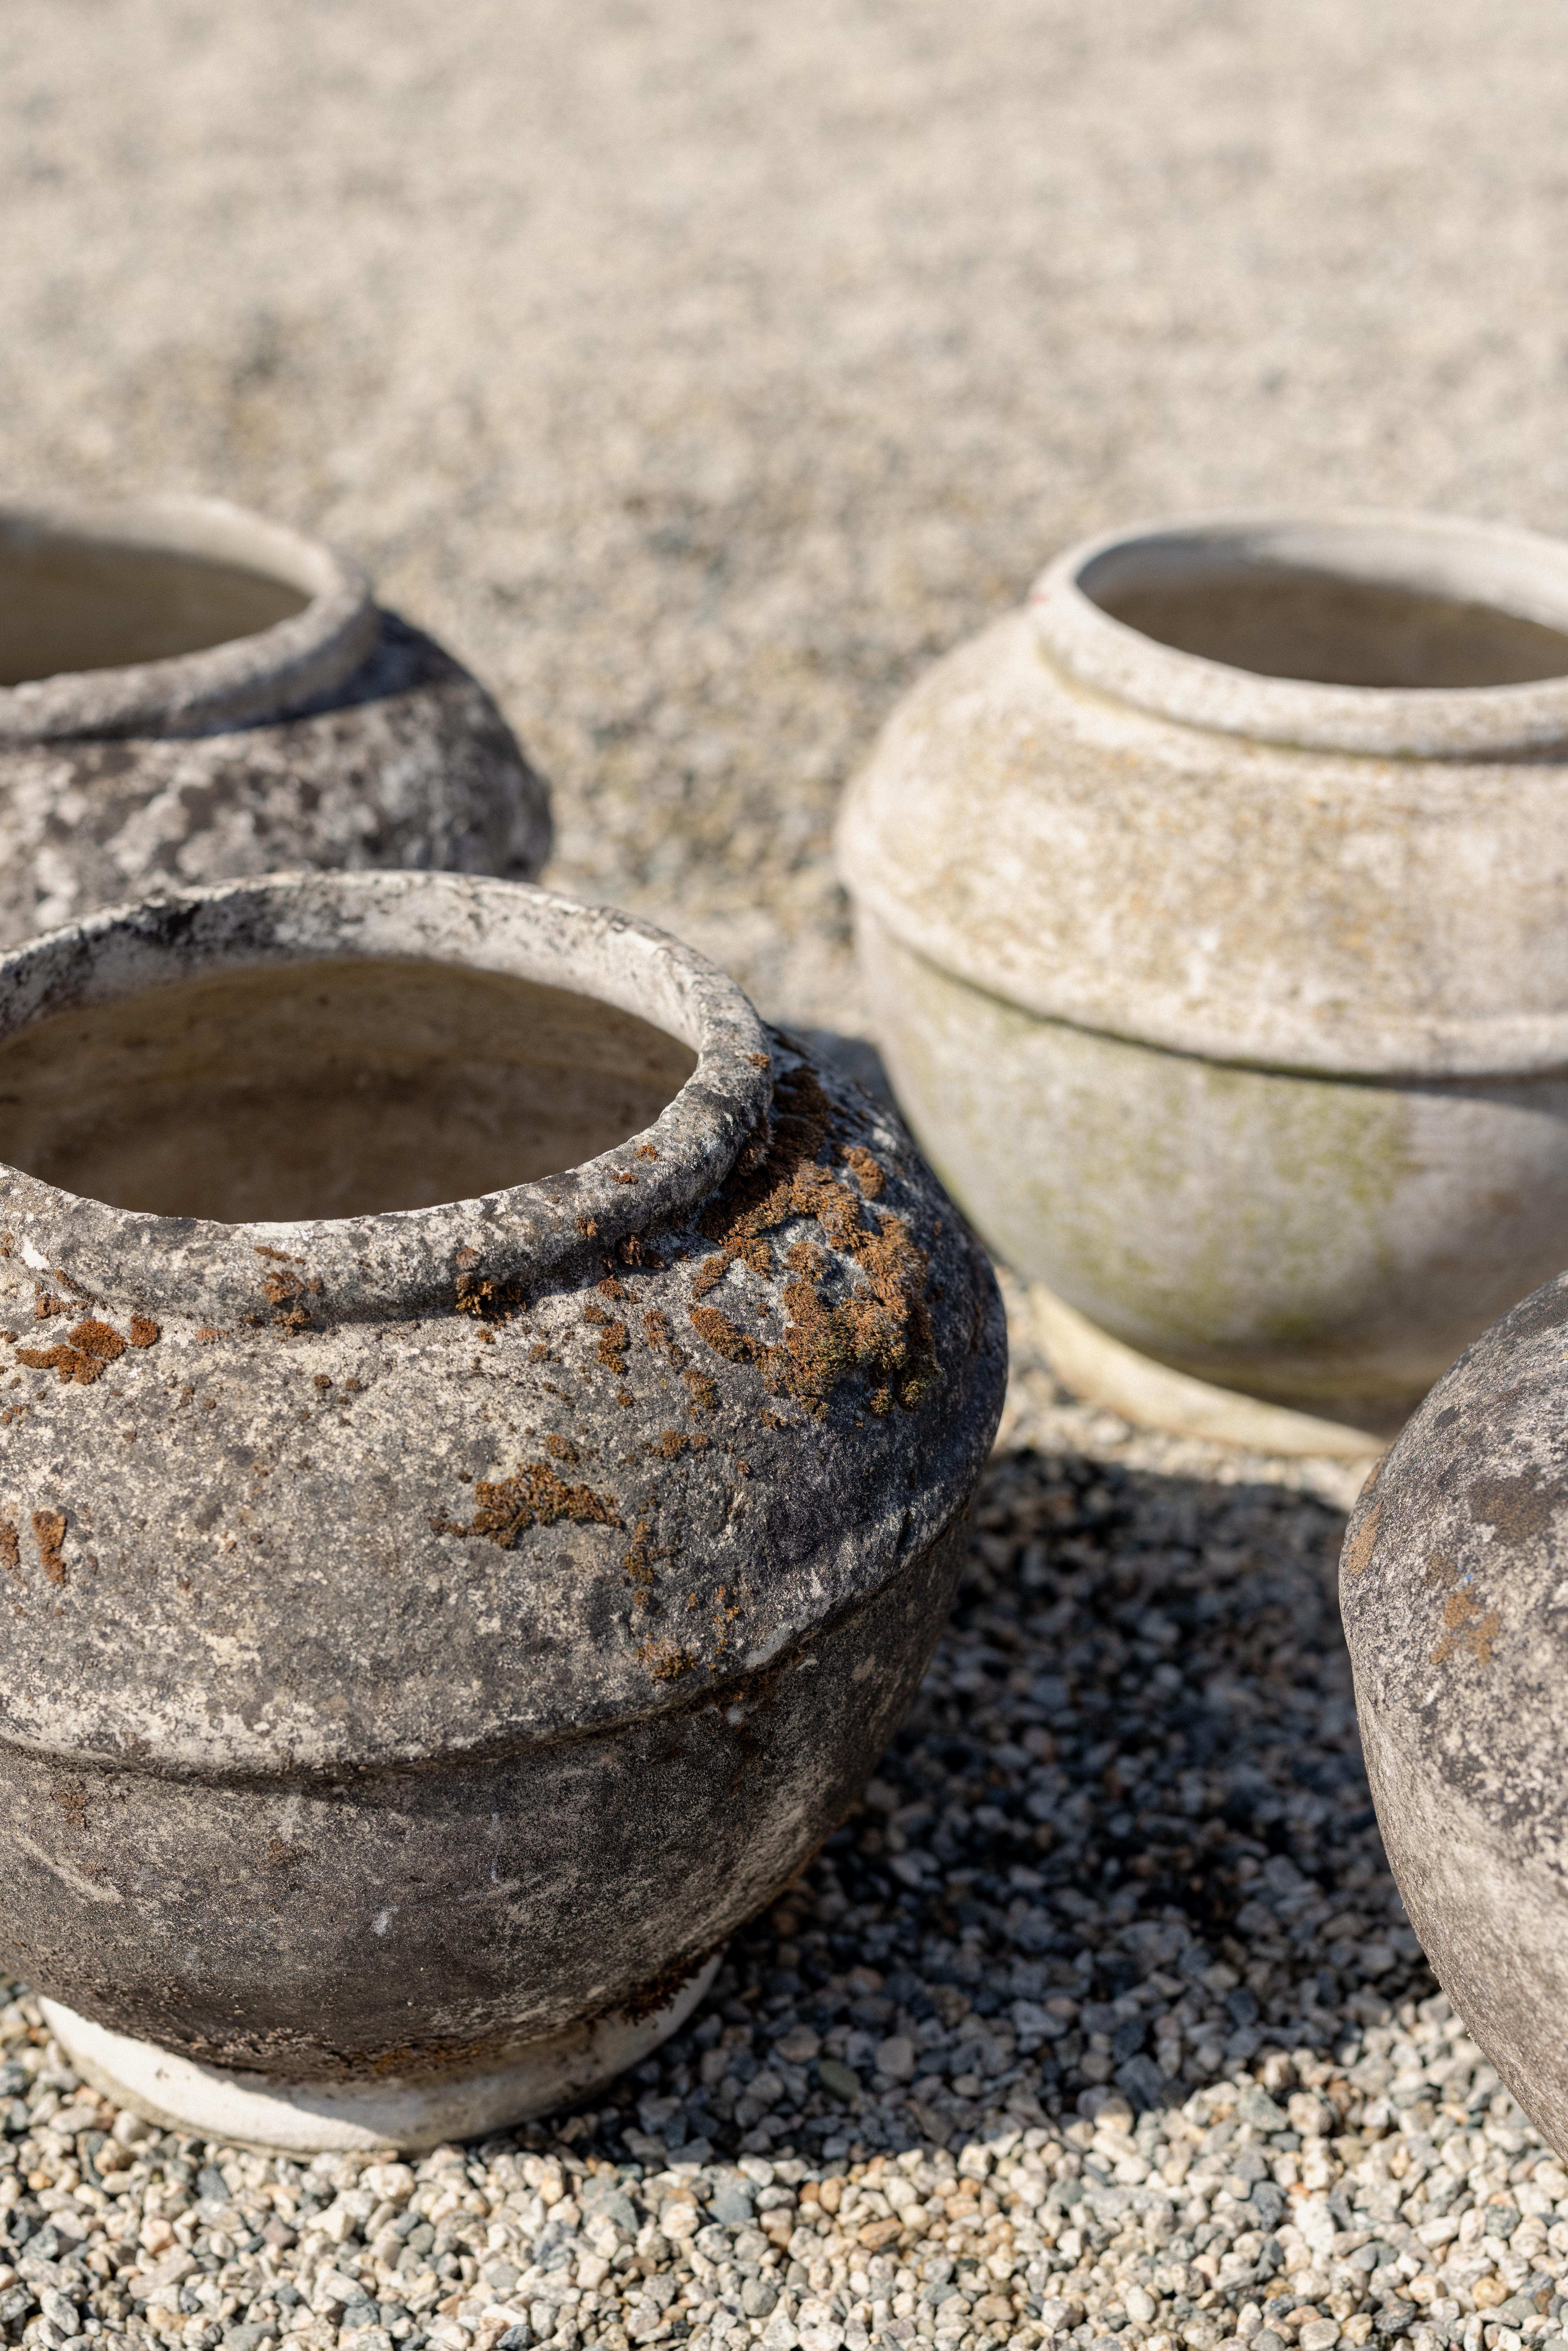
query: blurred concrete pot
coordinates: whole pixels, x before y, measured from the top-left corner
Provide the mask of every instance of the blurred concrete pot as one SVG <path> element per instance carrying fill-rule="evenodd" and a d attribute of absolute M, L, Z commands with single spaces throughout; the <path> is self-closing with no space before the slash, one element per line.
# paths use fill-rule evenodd
<path fill-rule="evenodd" d="M 8 1667 L 0 1688 L 0 1937 L 81 2071 L 178 2126 L 276 2147 L 425 2145 L 557 2105 L 643 2053 L 700 1996 L 716 1948 L 806 1861 L 855 1794 L 918 1682 L 949 1604 L 967 1501 L 1000 1412 L 1006 1347 L 994 1280 L 897 1123 L 765 1028 L 731 982 L 691 951 L 625 916 L 506 883 L 408 874 L 291 877 L 172 895 L 65 929 L 0 961 L 0 1071 L 10 1167 L 0 1171 L 0 1302 L 10 1340 L 0 1510 Z"/>
<path fill-rule="evenodd" d="M 216 499 L 169 496 L 102 510 L 0 510 L 0 944 L 11 944 L 102 904 L 162 883 L 196 883 L 285 867 L 433 866 L 531 878 L 549 852 L 549 801 L 496 706 L 477 683 L 430 639 L 378 606 L 360 569 L 321 544 Z"/>
<path fill-rule="evenodd" d="M 1469 1348 L 1422 1405 L 1364 1489 L 1341 1552 L 1341 1599 L 1368 1771 L 1384 1841 L 1411 1921 L 1446 1991 L 1519 2101 L 1559 2153 L 1568 2153 L 1568 2057 L 1562 2020 L 1568 2004 L 1568 1795 L 1562 1763 L 1568 1733 L 1568 1637 L 1563 1577 L 1568 1544 L 1568 1276 L 1528 1298 Z"/>
<path fill-rule="evenodd" d="M 840 845 L 878 1032 L 900 1098 L 937 1170 L 996 1249 L 1079 1319 L 1080 1379 L 1094 1386 L 1096 1333 L 1192 1381 L 1375 1430 L 1395 1426 L 1469 1338 L 1568 1258 L 1568 549 L 1531 534 L 1437 517 L 1347 514 L 1315 521 L 1226 520 L 1138 530 L 1079 547 L 1047 571 L 1030 603 L 941 662 L 902 704 L 847 800 Z"/>

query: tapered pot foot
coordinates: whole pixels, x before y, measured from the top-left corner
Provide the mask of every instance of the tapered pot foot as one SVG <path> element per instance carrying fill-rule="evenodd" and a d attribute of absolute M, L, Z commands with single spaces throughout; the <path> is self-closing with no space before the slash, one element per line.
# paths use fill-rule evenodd
<path fill-rule="evenodd" d="M 1219 1387 L 1156 1362 L 1111 1336 L 1040 1283 L 1029 1286 L 1030 1303 L 1037 1337 L 1056 1375 L 1078 1395 L 1145 1426 L 1268 1454 L 1370 1461 L 1385 1450 L 1391 1437 Z"/>
<path fill-rule="evenodd" d="M 50 2000 L 41 2003 L 47 2024 L 78 2072 L 103 2095 L 163 2128 L 290 2158 L 335 2151 L 419 2152 L 446 2142 L 482 2137 L 573 2104 L 643 2060 L 688 2018 L 711 1986 L 723 1953 L 716 1951 L 666 2004 L 632 2020 L 622 2013 L 575 2025 L 517 2049 L 502 2065 L 344 2083 L 303 2083 L 199 2064 L 149 2042 L 113 2032 Z"/>

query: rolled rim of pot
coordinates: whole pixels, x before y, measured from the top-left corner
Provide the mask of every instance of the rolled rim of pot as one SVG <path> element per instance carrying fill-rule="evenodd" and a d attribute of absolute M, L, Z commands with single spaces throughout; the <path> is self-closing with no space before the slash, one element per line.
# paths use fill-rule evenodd
<path fill-rule="evenodd" d="M 354 560 L 308 536 L 216 497 L 167 494 L 100 507 L 66 505 L 0 508 L 0 743 L 197 734 L 280 717 L 330 694 L 366 660 L 381 626 L 368 578 Z"/>
<path fill-rule="evenodd" d="M 13 1248 L 38 1278 L 128 1311 L 182 1313 L 214 1325 L 255 1311 L 259 1256 L 308 1257 L 322 1312 L 334 1323 L 406 1320 L 450 1309 L 465 1274 L 504 1286 L 576 1279 L 635 1234 L 686 1217 L 728 1176 L 743 1146 L 768 1117 L 772 1092 L 768 1040 L 759 1018 L 734 981 L 692 948 L 619 909 L 580 904 L 534 885 L 428 871 L 281 874 L 162 894 L 58 929 L 0 958 L 0 1046 L 47 1017 L 221 973 L 345 960 L 444 964 L 571 991 L 651 1022 L 695 1053 L 695 1068 L 651 1125 L 578 1165 L 476 1197 L 341 1217 L 234 1223 L 117 1207 L 0 1165 L 0 1217 Z"/>
<path fill-rule="evenodd" d="M 1123 528 L 1071 548 L 1044 571 L 1029 600 L 1039 642 L 1051 661 L 1079 683 L 1153 715 L 1211 731 L 1303 749 L 1425 758 L 1499 758 L 1568 744 L 1568 543 L 1527 529 L 1434 514 L 1352 508 L 1315 516 L 1226 515 Z"/>

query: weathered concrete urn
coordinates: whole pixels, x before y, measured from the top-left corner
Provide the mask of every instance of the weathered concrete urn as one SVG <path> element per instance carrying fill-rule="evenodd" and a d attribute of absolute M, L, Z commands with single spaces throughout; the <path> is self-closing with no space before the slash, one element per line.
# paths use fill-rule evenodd
<path fill-rule="evenodd" d="M 1374 514 L 1206 521 L 1127 531 L 1077 548 L 1048 569 L 1029 603 L 940 663 L 899 707 L 847 801 L 840 843 L 879 1035 L 901 1100 L 936 1169 L 998 1250 L 1095 1331 L 1195 1380 L 1375 1429 L 1395 1426 L 1465 1343 L 1568 1257 L 1568 548 L 1529 533 L 1439 517 Z"/>
<path fill-rule="evenodd" d="M 377 604 L 360 568 L 321 544 L 219 500 L 170 496 L 100 510 L 0 510 L 0 946 L 156 885 L 196 883 L 286 867 L 442 867 L 531 879 L 549 854 L 549 800 L 491 698 L 438 644 Z"/>
<path fill-rule="evenodd" d="M 1568 1794 L 1563 1766 L 1568 1716 L 1568 1275 L 1527 1298 L 1469 1347 L 1435 1388 L 1364 1489 L 1342 1551 L 1340 1585 L 1365 1757 L 1384 1842 L 1410 1918 L 1446 1991 L 1509 2086 L 1556 2150 L 1568 2150 Z"/>
<path fill-rule="evenodd" d="M 643 2053 L 699 1998 L 724 1938 L 799 1869 L 855 1795 L 922 1674 L 956 1579 L 966 1507 L 1001 1408 L 1006 1341 L 992 1276 L 895 1122 L 764 1026 L 731 982 L 693 952 L 633 919 L 523 886 L 442 874 L 277 877 L 168 895 L 61 930 L 0 960 L 0 1082 L 9 1166 L 0 1170 L 0 1573 L 7 1658 L 0 1687 L 0 1941 L 88 2076 L 184 2126 L 272 2147 L 428 2145 L 559 2104 Z"/>

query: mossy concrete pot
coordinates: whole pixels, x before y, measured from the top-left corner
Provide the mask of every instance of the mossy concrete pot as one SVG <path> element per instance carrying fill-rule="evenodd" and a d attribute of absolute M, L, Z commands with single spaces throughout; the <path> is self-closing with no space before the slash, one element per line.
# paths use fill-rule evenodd
<path fill-rule="evenodd" d="M 949 1604 L 968 1499 L 999 1416 L 1006 1347 L 994 1280 L 896 1122 L 767 1028 L 722 973 L 647 925 L 517 884 L 411 874 L 286 877 L 168 896 L 66 928 L 0 961 L 0 1079 L 11 1167 L 0 1171 L 0 1573 L 8 1651 L 0 1693 L 0 1936 L 83 2071 L 187 2127 L 276 2146 L 424 2144 L 557 2104 L 643 2052 L 699 1994 L 715 1949 L 800 1867 L 851 1802 L 917 1684 Z"/>
<path fill-rule="evenodd" d="M 1466 1351 L 1415 1416 L 1364 1489 L 1341 1552 L 1341 1601 L 1368 1771 L 1385 1845 L 1412 1923 L 1445 1990 L 1520 2103 L 1559 2153 L 1568 2154 L 1568 1794 L 1563 1766 L 1568 1713 L 1568 1275 L 1531 1295 Z"/>
<path fill-rule="evenodd" d="M 1303 521 L 1225 520 L 1131 531 L 1078 548 L 1046 572 L 1030 602 L 939 664 L 898 709 L 846 802 L 840 843 L 878 1032 L 900 1099 L 941 1176 L 1002 1255 L 1114 1340 L 1191 1378 L 1374 1429 L 1394 1426 L 1468 1340 L 1568 1257 L 1568 549 L 1531 534 L 1434 517 L 1369 514 Z"/>
<path fill-rule="evenodd" d="M 201 883 L 287 867 L 441 867 L 531 879 L 549 853 L 549 820 L 546 794 L 488 695 L 434 642 L 376 605 L 362 571 L 326 546 L 215 499 L 170 496 L 101 510 L 0 510 L 0 946 L 156 885 Z"/>

